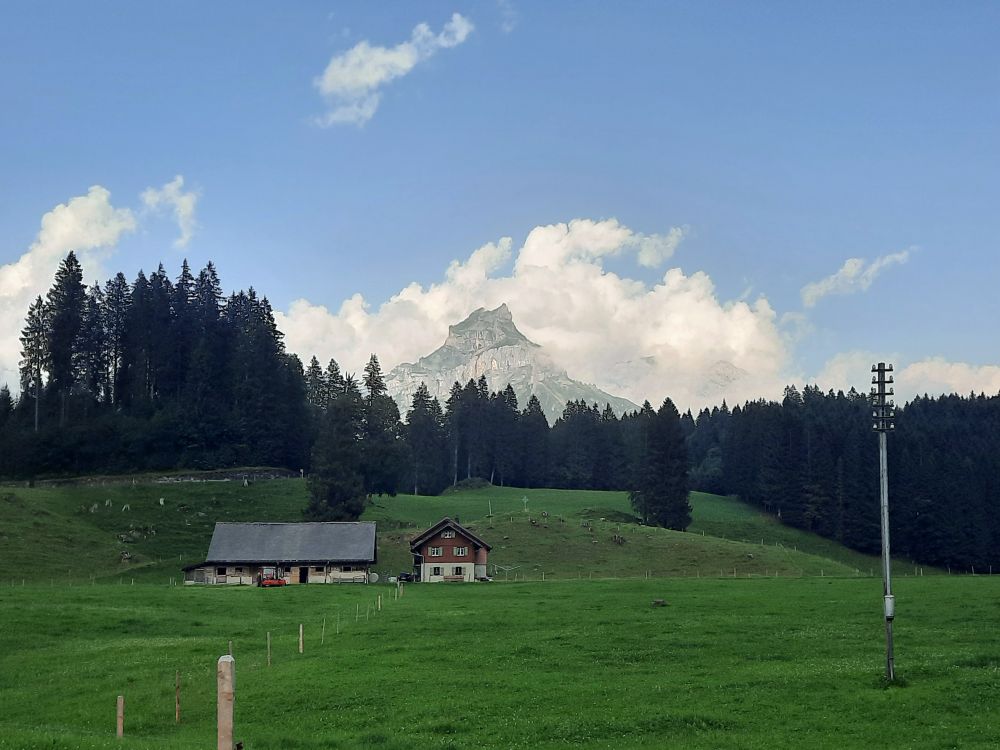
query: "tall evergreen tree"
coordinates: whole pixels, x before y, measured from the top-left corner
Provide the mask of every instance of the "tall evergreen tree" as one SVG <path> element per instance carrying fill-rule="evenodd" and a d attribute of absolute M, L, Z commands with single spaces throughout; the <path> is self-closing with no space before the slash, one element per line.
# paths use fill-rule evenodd
<path fill-rule="evenodd" d="M 308 484 L 310 498 L 306 513 L 308 519 L 326 521 L 356 521 L 364 510 L 366 500 L 360 440 L 362 427 L 363 403 L 360 393 L 352 380 L 348 379 L 345 390 L 332 400 L 324 416 L 320 431 L 312 451 L 311 468 Z"/>
<path fill-rule="evenodd" d="M 107 364 L 109 391 L 107 397 L 108 403 L 117 404 L 120 400 L 123 387 L 122 374 L 126 352 L 126 343 L 128 319 L 131 302 L 131 290 L 124 275 L 120 272 L 106 282 L 104 293 L 103 318 L 105 345 L 105 359 Z"/>
<path fill-rule="evenodd" d="M 422 382 L 412 397 L 411 407 L 407 413 L 404 431 L 408 458 L 408 471 L 407 478 L 414 494 L 438 494 L 448 483 L 447 470 L 449 454 L 443 414 L 437 399 L 431 398 L 427 386 Z"/>
<path fill-rule="evenodd" d="M 32 394 L 34 432 L 39 432 L 40 416 L 40 406 L 42 394 L 43 374 L 48 362 L 49 320 L 48 306 L 39 295 L 31 305 L 27 314 L 25 326 L 22 330 L 20 339 L 22 347 L 20 364 L 21 392 Z"/>
<path fill-rule="evenodd" d="M 520 461 L 521 471 L 521 480 L 526 487 L 538 487 L 545 486 L 549 470 L 549 426 L 538 398 L 533 393 L 518 421 L 518 438 L 521 451 Z"/>
<path fill-rule="evenodd" d="M 404 446 L 401 440 L 401 428 L 399 410 L 393 399 L 388 395 L 377 357 L 373 353 L 364 371 L 364 383 L 366 390 L 362 420 L 362 470 L 367 494 L 396 495 L 398 481 L 404 461 Z"/>
<path fill-rule="evenodd" d="M 641 471 L 630 494 L 633 506 L 645 522 L 677 530 L 685 530 L 691 522 L 691 508 L 688 501 L 688 487 L 687 483 L 688 461 L 686 447 L 679 414 L 672 401 L 668 397 L 654 416 L 646 422 L 645 448 Z"/>
<path fill-rule="evenodd" d="M 59 422 L 62 426 L 67 420 L 68 401 L 76 381 L 74 363 L 75 348 L 82 323 L 86 292 L 83 282 L 82 269 L 74 253 L 70 252 L 60 264 L 55 276 L 54 282 L 47 295 L 47 304 L 49 312 L 48 339 L 47 345 L 48 353 L 49 385 L 59 401 Z"/>

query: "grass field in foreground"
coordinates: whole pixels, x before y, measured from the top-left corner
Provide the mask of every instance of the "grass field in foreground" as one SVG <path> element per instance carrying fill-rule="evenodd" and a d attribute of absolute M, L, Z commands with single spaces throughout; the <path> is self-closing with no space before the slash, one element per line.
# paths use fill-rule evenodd
<path fill-rule="evenodd" d="M 71 587 L 28 586 L 0 589 L 0 748 L 115 748 L 156 749 L 214 746 L 214 664 L 232 639 L 237 668 L 236 735 L 248 749 L 389 748 L 992 748 L 1000 744 L 1000 653 L 992 629 L 1000 614 L 1000 577 L 932 577 L 897 581 L 896 649 L 899 685 L 884 686 L 880 580 L 865 579 L 683 579 L 409 586 L 397 602 L 388 586 L 293 587 L 277 590 L 102 585 Z M 126 696 L 126 741 L 114 740 L 115 695 Z M 174 670 L 182 673 L 182 725 L 173 724 Z M 273 667 L 265 665 L 265 632 L 274 635 Z M 385 598 L 383 612 L 364 617 L 377 592 Z M 305 623 L 306 654 L 296 653 L 298 623 Z M 652 598 L 665 598 L 670 606 L 652 609 Z M 326 618 L 325 643 L 319 643 L 322 618 Z"/>

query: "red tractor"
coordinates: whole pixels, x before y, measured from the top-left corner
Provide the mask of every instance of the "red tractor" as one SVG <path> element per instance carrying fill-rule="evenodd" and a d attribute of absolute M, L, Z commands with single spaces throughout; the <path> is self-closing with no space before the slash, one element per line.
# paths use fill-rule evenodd
<path fill-rule="evenodd" d="M 284 586 L 288 583 L 280 573 L 280 569 L 276 567 L 264 567 L 258 572 L 257 581 L 257 587 L 269 587 Z"/>

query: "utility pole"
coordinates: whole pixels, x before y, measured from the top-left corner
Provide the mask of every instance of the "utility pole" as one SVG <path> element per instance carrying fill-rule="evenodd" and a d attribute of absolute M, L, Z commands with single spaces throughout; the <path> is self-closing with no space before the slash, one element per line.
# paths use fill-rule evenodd
<path fill-rule="evenodd" d="M 887 456 L 887 432 L 894 430 L 895 408 L 891 397 L 894 393 L 892 372 L 894 367 L 881 362 L 871 368 L 873 374 L 871 393 L 873 430 L 877 432 L 879 440 L 881 541 L 884 593 L 884 612 L 886 635 L 886 680 L 894 681 L 893 623 L 894 615 L 894 598 L 891 588 L 891 566 L 889 536 Z"/>

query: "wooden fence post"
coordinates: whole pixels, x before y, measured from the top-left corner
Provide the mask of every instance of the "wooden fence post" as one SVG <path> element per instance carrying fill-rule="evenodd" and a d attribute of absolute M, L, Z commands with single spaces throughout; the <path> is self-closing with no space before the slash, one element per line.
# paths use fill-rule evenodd
<path fill-rule="evenodd" d="M 116 735 L 118 738 L 122 738 L 124 734 L 124 696 L 120 694 L 117 698 L 116 721 Z"/>
<path fill-rule="evenodd" d="M 266 639 L 267 643 L 267 666 L 270 667 L 271 665 L 271 635 L 269 631 L 267 631 L 267 635 Z"/>
<path fill-rule="evenodd" d="M 235 661 L 231 655 L 224 655 L 218 659 L 217 668 L 217 750 L 233 750 L 233 723 L 235 692 Z"/>
<path fill-rule="evenodd" d="M 299 642 L 298 649 L 300 654 L 304 653 L 303 625 L 300 622 L 299 631 Z"/>
<path fill-rule="evenodd" d="M 325 640 L 325 630 L 326 618 L 324 617 L 322 622 L 321 639 L 321 646 L 324 644 Z"/>
<path fill-rule="evenodd" d="M 175 723 L 179 724 L 181 720 L 181 706 L 180 697 L 181 693 L 180 682 L 180 675 L 178 670 L 175 675 Z"/>

